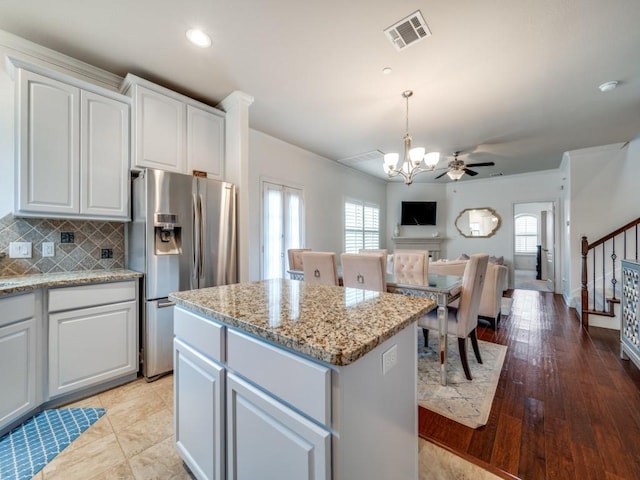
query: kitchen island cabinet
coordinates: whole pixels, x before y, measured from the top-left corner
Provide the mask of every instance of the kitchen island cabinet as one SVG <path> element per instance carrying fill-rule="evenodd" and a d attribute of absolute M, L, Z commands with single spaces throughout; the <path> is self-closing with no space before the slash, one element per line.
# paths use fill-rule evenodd
<path fill-rule="evenodd" d="M 176 446 L 185 462 L 199 479 L 233 478 L 292 479 L 417 479 L 417 343 L 415 321 L 435 306 L 434 300 L 278 279 L 175 293 L 169 297 L 177 303 L 174 320 L 175 336 L 175 408 Z"/>

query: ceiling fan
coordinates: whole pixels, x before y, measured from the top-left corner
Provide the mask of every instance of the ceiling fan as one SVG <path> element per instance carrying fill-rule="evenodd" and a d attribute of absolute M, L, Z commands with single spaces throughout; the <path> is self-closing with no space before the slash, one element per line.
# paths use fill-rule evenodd
<path fill-rule="evenodd" d="M 460 179 L 465 173 L 471 176 L 474 176 L 478 174 L 478 172 L 472 170 L 468 167 L 474 167 L 493 166 L 496 164 L 493 162 L 485 162 L 465 164 L 463 160 L 458 159 L 459 151 L 454 152 L 454 157 L 452 161 L 450 161 L 446 171 L 434 178 L 438 179 L 447 174 L 452 180 L 456 181 Z"/>

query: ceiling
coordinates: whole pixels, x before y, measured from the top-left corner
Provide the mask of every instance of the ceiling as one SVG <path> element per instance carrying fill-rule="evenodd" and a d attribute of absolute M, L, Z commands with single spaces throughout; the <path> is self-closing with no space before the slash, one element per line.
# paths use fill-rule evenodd
<path fill-rule="evenodd" d="M 384 179 L 379 152 L 401 151 L 405 125 L 404 90 L 411 89 L 409 129 L 415 144 L 443 153 L 438 168 L 445 167 L 453 151 L 463 151 L 462 159 L 470 163 L 494 161 L 496 166 L 478 168 L 477 178 L 558 168 L 564 151 L 627 141 L 640 132 L 640 3 L 636 0 L 546 0 L 530 1 L 496 0 L 423 1 L 339 0 L 308 1 L 290 0 L 102 0 L 1 0 L 0 5 L 0 28 L 9 32 L 122 76 L 130 72 L 215 105 L 235 89 L 255 97 L 250 113 L 250 127 Z M 398 52 L 387 39 L 383 30 L 419 9 L 433 35 Z M 196 25 L 212 36 L 213 46 L 205 50 L 187 43 L 184 32 Z M 447 176 L 434 180 L 443 170 L 418 175 L 415 181 L 449 181 Z M 619 80 L 618 89 L 602 94 L 597 86 L 608 80 Z M 392 74 L 382 74 L 384 67 L 392 68 Z"/>

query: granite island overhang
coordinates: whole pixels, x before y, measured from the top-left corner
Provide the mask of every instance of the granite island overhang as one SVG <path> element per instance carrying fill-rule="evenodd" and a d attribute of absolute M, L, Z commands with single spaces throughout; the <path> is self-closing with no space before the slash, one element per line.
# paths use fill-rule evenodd
<path fill-rule="evenodd" d="M 174 345 L 176 440 L 177 449 L 197 478 L 322 478 L 417 479 L 417 339 L 415 321 L 436 306 L 434 300 L 333 286 L 315 285 L 293 280 L 278 279 L 216 287 L 170 294 L 170 299 L 177 303 L 174 318 Z"/>

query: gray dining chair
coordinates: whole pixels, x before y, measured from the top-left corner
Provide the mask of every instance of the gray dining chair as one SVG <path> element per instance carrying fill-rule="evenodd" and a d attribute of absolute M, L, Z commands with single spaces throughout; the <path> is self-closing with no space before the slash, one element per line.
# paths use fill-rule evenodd
<path fill-rule="evenodd" d="M 489 258 L 488 254 L 475 254 L 470 256 L 464 271 L 458 308 L 448 308 L 447 334 L 457 337 L 460 357 L 465 375 L 468 380 L 472 379 L 469 368 L 466 343 L 468 337 L 471 341 L 477 362 L 481 365 L 482 361 L 478 345 L 476 330 L 478 323 L 478 312 Z M 439 330 L 439 321 L 437 315 L 437 308 L 418 320 L 418 326 L 423 328 L 425 347 L 428 347 L 428 330 Z"/>

